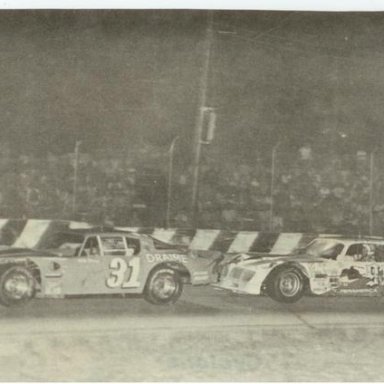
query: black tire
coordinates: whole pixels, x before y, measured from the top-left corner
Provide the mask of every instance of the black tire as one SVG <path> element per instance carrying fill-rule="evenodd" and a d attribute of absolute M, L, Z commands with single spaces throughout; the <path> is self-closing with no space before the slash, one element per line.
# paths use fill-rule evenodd
<path fill-rule="evenodd" d="M 291 267 L 285 268 L 280 268 L 271 274 L 268 278 L 266 286 L 266 291 L 269 296 L 273 299 L 280 302 L 287 303 L 293 303 L 297 301 L 304 295 L 305 287 L 305 279 L 302 273 L 297 268 Z"/>
<path fill-rule="evenodd" d="M 27 269 L 23 267 L 15 266 L 4 271 L 0 277 L 0 303 L 5 306 L 13 306 L 26 304 L 28 302 L 34 297 L 35 293 L 35 280 L 31 272 Z"/>
<path fill-rule="evenodd" d="M 180 296 L 182 292 L 183 288 L 183 283 L 180 276 L 177 272 L 170 268 L 158 268 L 151 272 L 147 280 L 146 285 L 144 291 L 144 298 L 149 302 L 153 304 L 159 305 L 163 305 L 176 302 Z"/>

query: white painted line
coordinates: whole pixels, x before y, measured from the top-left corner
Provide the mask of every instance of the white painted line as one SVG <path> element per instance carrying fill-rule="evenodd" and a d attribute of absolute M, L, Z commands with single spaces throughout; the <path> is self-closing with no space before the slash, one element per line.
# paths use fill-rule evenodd
<path fill-rule="evenodd" d="M 256 239 L 259 235 L 259 232 L 239 232 L 232 243 L 227 252 L 230 253 L 235 253 L 248 252 L 250 248 Z"/>
<path fill-rule="evenodd" d="M 116 227 L 117 230 L 125 231 L 130 232 L 136 233 L 141 228 L 139 227 Z"/>
<path fill-rule="evenodd" d="M 176 230 L 172 229 L 168 229 L 156 228 L 153 233 L 152 236 L 155 238 L 167 243 L 169 243 L 175 234 L 176 232 Z"/>
<path fill-rule="evenodd" d="M 213 243 L 219 234 L 221 230 L 197 230 L 196 234 L 193 239 L 189 247 L 191 249 L 193 249 L 208 250 L 209 248 Z"/>
<path fill-rule="evenodd" d="M 71 221 L 69 224 L 69 229 L 86 229 L 94 227 L 90 224 L 85 222 L 81 222 Z"/>
<path fill-rule="evenodd" d="M 9 220 L 10 219 L 0 219 L 0 230 L 6 225 Z"/>
<path fill-rule="evenodd" d="M 281 233 L 277 239 L 277 240 L 271 250 L 270 253 L 275 254 L 280 254 L 285 255 L 291 253 L 298 246 L 301 239 L 303 235 L 302 233 Z"/>
<path fill-rule="evenodd" d="M 13 245 L 16 247 L 28 248 L 32 248 L 37 245 L 41 238 L 52 222 L 52 220 L 28 220 L 22 232 L 18 238 Z"/>

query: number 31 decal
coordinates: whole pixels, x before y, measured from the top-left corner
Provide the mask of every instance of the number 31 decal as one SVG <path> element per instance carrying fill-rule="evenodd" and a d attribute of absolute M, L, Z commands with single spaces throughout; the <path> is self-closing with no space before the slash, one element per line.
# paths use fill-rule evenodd
<path fill-rule="evenodd" d="M 110 271 L 110 275 L 106 281 L 106 285 L 110 288 L 134 288 L 139 287 L 140 283 L 138 278 L 139 276 L 140 264 L 140 260 L 137 256 L 128 261 L 122 258 L 117 257 L 112 259 L 109 265 Z"/>

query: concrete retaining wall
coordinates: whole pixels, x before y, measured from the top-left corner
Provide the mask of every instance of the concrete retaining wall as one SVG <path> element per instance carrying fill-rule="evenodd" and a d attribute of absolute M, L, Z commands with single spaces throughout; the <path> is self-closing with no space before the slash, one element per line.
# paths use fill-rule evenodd
<path fill-rule="evenodd" d="M 251 252 L 259 252 L 285 254 L 292 252 L 295 248 L 300 247 L 305 245 L 318 235 L 314 234 L 300 233 L 281 233 L 238 231 L 203 229 L 186 229 L 176 228 L 172 229 L 156 228 L 117 227 L 117 229 L 124 230 L 141 234 L 149 234 L 162 241 L 174 244 L 182 244 L 189 245 L 190 249 L 209 250 L 217 250 L 230 253 Z M 56 232 L 67 231 L 71 229 L 79 229 L 94 228 L 91 224 L 82 222 L 54 220 L 40 220 L 0 219 L 0 244 L 13 246 L 35 248 L 42 244 L 46 238 Z"/>

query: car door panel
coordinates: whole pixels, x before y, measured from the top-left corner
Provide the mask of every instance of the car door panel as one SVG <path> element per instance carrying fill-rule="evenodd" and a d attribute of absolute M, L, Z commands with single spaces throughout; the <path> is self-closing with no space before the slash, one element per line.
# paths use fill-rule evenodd
<path fill-rule="evenodd" d="M 99 259 L 88 257 L 77 257 L 68 260 L 63 267 L 63 278 L 62 276 L 63 291 L 65 295 L 76 295 L 100 293 L 100 285 L 99 281 L 103 276 L 103 266 L 101 260 Z"/>

